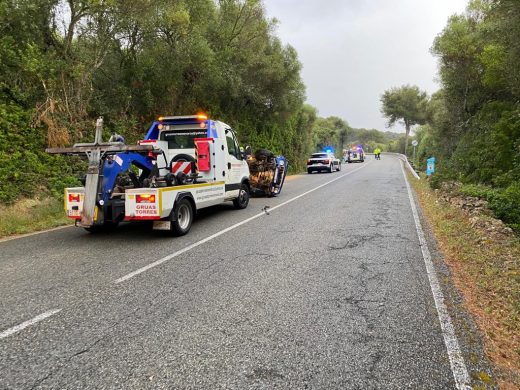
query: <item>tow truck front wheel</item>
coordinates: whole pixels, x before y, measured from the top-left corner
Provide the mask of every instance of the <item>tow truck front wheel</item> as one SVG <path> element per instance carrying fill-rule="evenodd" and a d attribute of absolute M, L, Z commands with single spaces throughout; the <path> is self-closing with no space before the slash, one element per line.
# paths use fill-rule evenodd
<path fill-rule="evenodd" d="M 234 207 L 237 209 L 245 209 L 248 205 L 250 196 L 249 191 L 247 184 L 243 183 L 242 182 L 239 192 L 239 196 L 235 199 L 233 201 Z"/>
<path fill-rule="evenodd" d="M 194 214 L 193 209 L 191 202 L 187 199 L 182 199 L 178 202 L 177 202 L 171 222 L 171 233 L 175 236 L 180 236 L 184 235 L 188 233 L 191 227 L 194 218 Z"/>

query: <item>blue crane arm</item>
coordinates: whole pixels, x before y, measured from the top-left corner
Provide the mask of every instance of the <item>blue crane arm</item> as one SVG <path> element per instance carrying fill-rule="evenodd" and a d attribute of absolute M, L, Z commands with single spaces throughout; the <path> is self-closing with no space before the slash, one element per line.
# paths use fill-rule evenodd
<path fill-rule="evenodd" d="M 103 179 L 102 184 L 102 195 L 101 197 L 105 202 L 110 199 L 111 193 L 115 185 L 117 177 L 120 173 L 125 172 L 133 165 L 144 171 L 152 171 L 154 168 L 153 159 L 147 156 L 137 153 L 130 152 L 126 153 L 121 153 L 116 155 L 111 159 L 105 159 L 102 172 Z"/>

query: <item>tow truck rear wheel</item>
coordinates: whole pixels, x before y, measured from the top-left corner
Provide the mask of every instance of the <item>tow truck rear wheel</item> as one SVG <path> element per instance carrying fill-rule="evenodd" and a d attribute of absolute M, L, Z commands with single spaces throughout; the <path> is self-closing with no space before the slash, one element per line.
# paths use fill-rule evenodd
<path fill-rule="evenodd" d="M 175 236 L 180 236 L 184 235 L 188 233 L 191 227 L 194 217 L 193 208 L 191 203 L 188 199 L 184 198 L 177 202 L 176 206 L 174 210 L 174 215 L 172 215 L 171 226 L 171 233 Z"/>
<path fill-rule="evenodd" d="M 250 196 L 249 189 L 246 183 L 242 183 L 239 192 L 239 196 L 235 199 L 233 199 L 233 203 L 235 208 L 238 209 L 245 209 L 248 205 Z"/>

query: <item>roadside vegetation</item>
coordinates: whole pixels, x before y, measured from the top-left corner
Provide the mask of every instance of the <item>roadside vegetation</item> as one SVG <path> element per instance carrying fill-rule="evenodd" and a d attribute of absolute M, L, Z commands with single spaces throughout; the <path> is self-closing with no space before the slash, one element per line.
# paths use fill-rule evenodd
<path fill-rule="evenodd" d="M 486 351 L 495 366 L 500 389 L 520 389 L 520 126 L 520 2 L 513 0 L 471 0 L 464 14 L 451 16 L 444 30 L 435 38 L 431 51 L 439 60 L 439 77 L 442 88 L 426 100 L 412 137 L 418 141 L 414 166 L 424 172 L 428 157 L 437 157 L 436 171 L 428 181 L 413 181 L 423 209 L 430 222 L 458 289 L 463 293 L 465 305 L 473 315 L 484 336 Z M 398 87 L 382 96 L 383 111 L 391 124 L 392 119 L 385 105 L 385 96 L 403 93 Z M 406 148 L 406 138 L 401 138 L 398 151 L 412 157 L 411 148 Z M 417 89 L 417 98 L 425 95 Z"/>
<path fill-rule="evenodd" d="M 485 203 L 472 196 L 467 195 L 467 187 L 446 185 L 440 190 L 432 190 L 427 181 L 410 178 L 418 197 L 423 210 L 434 232 L 446 263 L 449 265 L 457 288 L 463 293 L 465 305 L 473 315 L 484 337 L 486 352 L 495 366 L 496 379 L 502 389 L 516 389 L 520 387 L 520 240 L 500 221 L 492 217 Z"/>
<path fill-rule="evenodd" d="M 72 224 L 71 220 L 65 217 L 63 209 L 63 201 L 52 197 L 48 197 L 44 199 L 24 199 L 19 201 L 12 205 L 0 205 L 0 237 L 8 236 L 18 234 L 22 234 L 65 225 Z"/>
<path fill-rule="evenodd" d="M 420 170 L 425 170 L 427 158 L 434 156 L 437 161 L 436 172 L 431 181 L 432 188 L 440 188 L 444 182 L 456 182 L 464 185 L 467 192 L 487 200 L 494 214 L 520 233 L 520 3 L 515 0 L 471 0 L 464 14 L 452 16 L 443 31 L 435 38 L 431 51 L 439 59 L 439 77 L 442 88 L 425 101 L 425 94 L 415 87 L 414 99 L 410 99 L 410 85 L 386 91 L 382 97 L 382 111 L 388 119 L 390 125 L 396 122 L 417 124 L 414 137 L 419 143 L 414 164 Z M 385 150 L 405 152 L 411 157 L 407 139 L 403 137 L 398 144 Z M 406 103 L 414 100 L 416 106 Z"/>
<path fill-rule="evenodd" d="M 0 203 L 9 204 L 24 197 L 48 195 L 77 179 L 66 160 L 43 153 L 46 146 L 63 146 L 93 139 L 95 118 L 104 116 L 107 139 L 112 130 L 123 134 L 129 144 L 141 138 L 152 121 L 159 116 L 194 114 L 201 111 L 233 125 L 243 143 L 272 150 L 287 156 L 295 169 L 301 169 L 305 158 L 312 148 L 312 126 L 317 114 L 315 109 L 304 104 L 305 89 L 300 76 L 301 67 L 294 48 L 282 45 L 275 33 L 276 21 L 267 18 L 261 2 L 232 0 L 128 1 L 8 0 L 0 2 L 0 157 Z"/>

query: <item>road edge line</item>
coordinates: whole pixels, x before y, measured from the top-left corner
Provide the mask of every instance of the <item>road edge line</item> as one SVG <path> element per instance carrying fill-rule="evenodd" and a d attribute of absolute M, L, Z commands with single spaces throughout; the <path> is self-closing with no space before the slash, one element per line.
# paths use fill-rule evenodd
<path fill-rule="evenodd" d="M 119 284 L 132 278 L 148 270 L 164 263 L 176 257 L 209 241 L 241 226 L 266 214 L 267 213 L 263 211 L 231 226 L 192 244 L 184 248 L 136 270 L 115 280 L 114 283 Z M 296 200 L 325 186 L 330 184 L 364 168 L 371 163 L 367 163 L 361 167 L 357 168 L 331 180 L 316 187 L 268 209 L 269 213 Z"/>
<path fill-rule="evenodd" d="M 18 234 L 14 234 L 9 236 L 5 236 L 0 238 L 0 243 L 24 238 L 40 234 L 51 232 L 68 228 L 74 227 L 74 225 L 72 224 L 66 224 L 68 225 L 64 225 L 52 228 L 37 231 L 33 232 Z"/>
<path fill-rule="evenodd" d="M 472 388 L 470 378 L 455 332 L 451 319 L 446 306 L 444 297 L 439 283 L 425 236 L 420 220 L 410 185 L 403 166 L 402 160 L 400 166 L 404 178 L 413 215 L 416 229 L 425 265 L 428 278 L 437 312 L 441 327 L 441 330 L 448 355 L 452 372 L 456 385 L 457 389 L 469 390 Z"/>
<path fill-rule="evenodd" d="M 49 317 L 61 311 L 63 309 L 54 309 L 43 313 L 33 318 L 13 327 L 7 329 L 1 332 L 0 333 L 0 339 L 8 337 L 16 333 Z"/>

